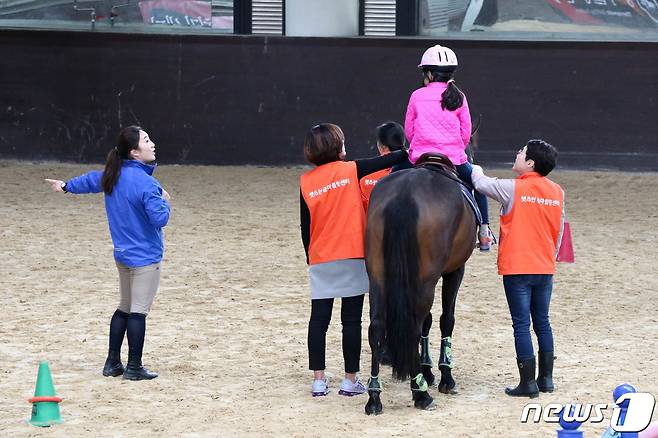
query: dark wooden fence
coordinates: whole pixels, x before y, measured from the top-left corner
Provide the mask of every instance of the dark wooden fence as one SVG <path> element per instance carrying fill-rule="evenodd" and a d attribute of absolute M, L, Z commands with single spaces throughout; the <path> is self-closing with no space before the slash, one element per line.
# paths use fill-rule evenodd
<path fill-rule="evenodd" d="M 276 165 L 302 163 L 302 141 L 307 128 L 323 120 L 337 123 L 345 130 L 350 157 L 374 155 L 374 126 L 385 120 L 403 121 L 408 95 L 421 82 L 416 66 L 424 49 L 440 41 L 418 39 L 318 38 L 200 35 L 159 35 L 89 32 L 36 31 L 0 29 L 0 157 L 102 162 L 122 125 L 139 124 L 156 140 L 161 163 L 252 164 Z M 467 93 L 473 118 L 482 117 L 476 159 L 483 164 L 512 163 L 515 151 L 529 138 L 544 138 L 561 151 L 560 164 L 568 167 L 658 171 L 658 43 L 443 41 L 457 52 L 460 62 L 456 83 Z"/>

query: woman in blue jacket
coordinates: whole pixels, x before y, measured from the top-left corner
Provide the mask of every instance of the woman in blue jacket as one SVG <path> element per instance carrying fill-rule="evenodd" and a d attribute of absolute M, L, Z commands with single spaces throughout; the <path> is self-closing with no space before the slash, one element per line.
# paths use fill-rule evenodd
<path fill-rule="evenodd" d="M 124 379 L 134 380 L 153 379 L 158 375 L 144 368 L 141 361 L 145 334 L 145 320 L 158 288 L 160 276 L 160 266 L 164 249 L 162 228 L 168 223 L 170 212 L 169 195 L 152 175 L 155 168 L 155 144 L 139 126 L 130 126 L 121 130 L 117 144 L 108 154 L 104 171 L 92 171 L 67 181 L 45 179 L 51 184 L 53 191 L 77 194 L 105 192 L 105 206 L 114 248 L 114 255 L 120 278 L 120 303 L 111 320 L 109 335 L 109 352 L 103 371 L 103 376 L 118 376 L 123 374 Z M 120 350 L 126 332 L 128 338 L 129 350 L 128 361 L 125 370 L 121 361 Z"/>

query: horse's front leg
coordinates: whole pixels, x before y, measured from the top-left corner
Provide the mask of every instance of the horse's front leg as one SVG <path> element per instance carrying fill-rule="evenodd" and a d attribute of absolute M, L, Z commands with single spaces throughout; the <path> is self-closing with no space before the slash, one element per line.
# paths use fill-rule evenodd
<path fill-rule="evenodd" d="M 368 331 L 368 337 L 371 350 L 371 374 L 368 383 L 368 401 L 365 407 L 365 411 L 367 415 L 373 414 L 377 415 L 381 414 L 383 410 L 383 406 L 381 402 L 380 395 L 382 388 L 379 378 L 379 373 L 381 350 L 383 348 L 384 336 L 384 322 L 382 318 L 382 309 L 378 309 L 378 305 L 379 295 L 371 290 L 370 297 L 370 323 Z"/>
<path fill-rule="evenodd" d="M 442 289 L 442 314 L 440 318 L 441 341 L 441 345 L 439 361 L 439 369 L 441 373 L 441 379 L 438 386 L 440 392 L 447 394 L 456 394 L 456 383 L 452 376 L 453 361 L 452 358 L 452 337 L 455 321 L 455 310 L 457 295 L 464 275 L 465 269 L 463 265 L 462 267 L 448 274 L 443 274 Z"/>
<path fill-rule="evenodd" d="M 429 385 L 422 373 L 422 369 L 420 360 L 420 356 L 416 348 L 415 356 L 411 368 L 411 382 L 410 384 L 415 407 L 424 410 L 433 410 L 436 406 L 434 401 L 429 392 Z M 415 345 L 418 345 L 418 340 L 417 338 Z"/>
<path fill-rule="evenodd" d="M 424 321 L 421 334 L 420 347 L 421 347 L 420 360 L 423 375 L 429 386 L 435 385 L 435 377 L 432 372 L 432 367 L 433 365 L 430 353 L 429 342 L 429 332 L 432 325 L 432 315 L 430 311 Z"/>

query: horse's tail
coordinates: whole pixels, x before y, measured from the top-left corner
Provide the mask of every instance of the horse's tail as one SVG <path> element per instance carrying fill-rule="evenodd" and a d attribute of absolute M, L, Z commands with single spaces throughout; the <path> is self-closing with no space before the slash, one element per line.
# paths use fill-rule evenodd
<path fill-rule="evenodd" d="M 385 277 L 384 292 L 386 299 L 386 342 L 392 365 L 394 377 L 403 381 L 410 376 L 414 356 L 418 351 L 417 334 L 416 297 L 419 290 L 419 247 L 416 233 L 418 218 L 418 208 L 410 193 L 405 190 L 402 194 L 386 206 L 384 212 L 385 219 L 383 236 Z"/>

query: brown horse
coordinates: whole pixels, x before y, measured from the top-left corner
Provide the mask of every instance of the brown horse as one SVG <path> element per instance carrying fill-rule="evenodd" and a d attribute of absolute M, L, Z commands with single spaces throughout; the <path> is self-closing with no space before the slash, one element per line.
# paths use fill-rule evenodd
<path fill-rule="evenodd" d="M 464 265 L 475 247 L 476 235 L 476 218 L 463 195 L 456 175 L 436 165 L 422 165 L 415 168 L 392 173 L 378 182 L 372 193 L 368 210 L 366 237 L 366 262 L 370 283 L 370 316 L 369 341 L 372 352 L 372 369 L 368 387 L 369 399 L 365 408 L 367 414 L 380 414 L 383 408 L 380 398 L 381 388 L 378 378 L 382 350 L 384 346 L 390 357 L 394 377 L 402 381 L 411 376 L 411 389 L 415 407 L 428 410 L 434 408 L 434 402 L 427 389 L 435 381 L 431 371 L 428 336 L 432 321 L 430 313 L 438 280 L 442 278 L 441 346 L 439 364 L 441 375 L 439 390 L 444 393 L 454 392 L 455 384 L 451 374 L 452 363 L 451 342 L 457 293 L 464 274 Z M 419 341 L 422 352 L 418 351 Z"/>

